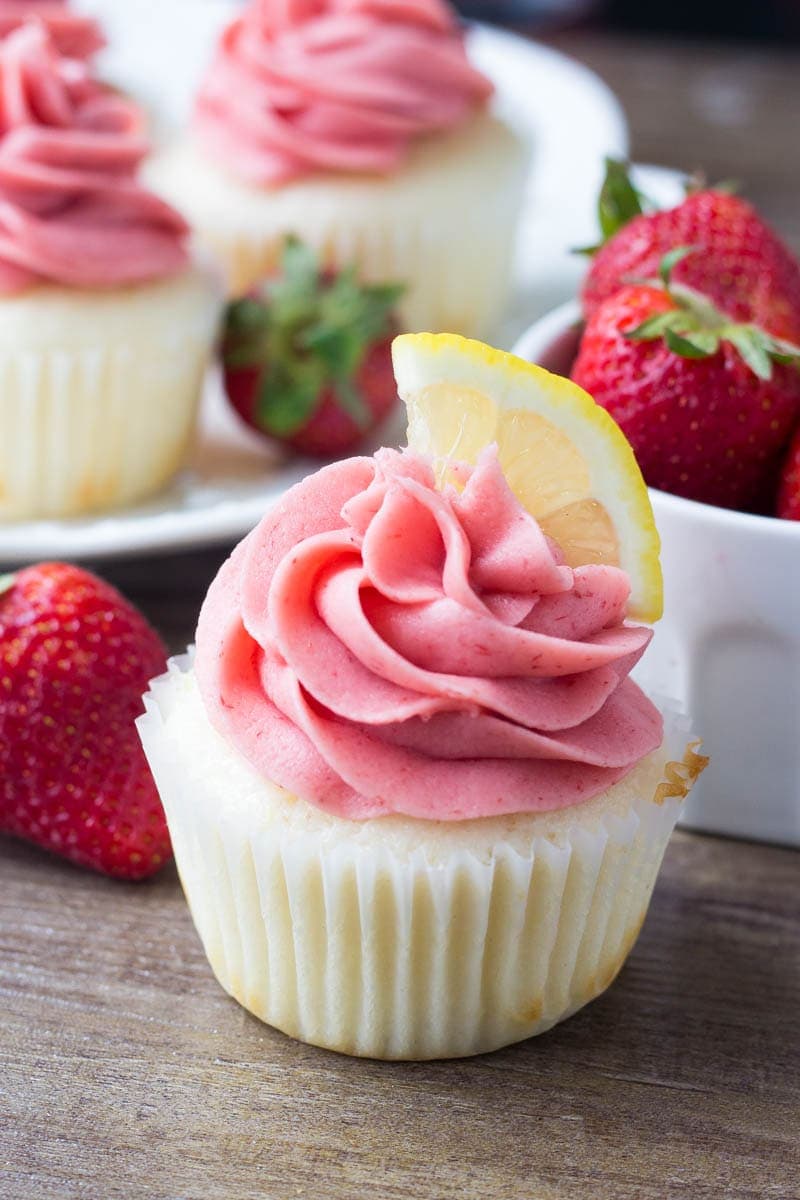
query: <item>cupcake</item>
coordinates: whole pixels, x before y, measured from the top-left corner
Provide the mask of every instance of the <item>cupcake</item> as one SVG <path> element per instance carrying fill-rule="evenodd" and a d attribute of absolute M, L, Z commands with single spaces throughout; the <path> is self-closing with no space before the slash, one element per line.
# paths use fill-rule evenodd
<path fill-rule="evenodd" d="M 224 266 L 232 294 L 244 293 L 276 268 L 283 240 L 291 233 L 312 246 L 332 268 L 356 261 L 367 282 L 400 279 L 408 284 L 401 315 L 408 328 L 482 333 L 499 317 L 507 295 L 513 234 L 525 175 L 526 155 L 516 135 L 488 110 L 491 83 L 469 64 L 454 13 L 440 0 L 420 0 L 412 5 L 386 0 L 255 0 L 225 29 L 197 96 L 190 138 L 165 148 L 148 167 L 148 180 L 179 207 Z"/>
<path fill-rule="evenodd" d="M 449 465 L 458 486 L 438 483 L 433 460 L 413 451 L 386 451 L 329 465 L 291 489 L 235 551 L 212 584 L 200 616 L 195 649 L 151 685 L 139 730 L 163 801 L 183 885 L 212 969 L 225 989 L 260 1019 L 304 1041 L 355 1055 L 419 1059 L 477 1054 L 540 1033 L 577 1010 L 613 982 L 637 936 L 680 803 L 703 764 L 683 717 L 667 703 L 658 708 L 629 677 L 652 632 L 626 619 L 632 580 L 620 567 L 594 563 L 573 567 L 511 491 L 494 444 L 481 451 L 474 465 Z M 638 476 L 636 504 L 648 496 Z"/>
<path fill-rule="evenodd" d="M 136 181 L 136 170 L 148 150 L 141 113 L 131 102 L 94 80 L 84 62 L 61 56 L 45 25 L 33 21 L 0 41 L 0 81 L 5 99 L 0 114 L 0 519 L 67 516 L 138 500 L 157 490 L 180 465 L 190 437 L 220 307 L 220 289 L 212 272 L 192 262 L 187 251 L 188 226 L 178 213 Z"/>
<path fill-rule="evenodd" d="M 0 0 L 0 37 L 4 37 L 34 17 L 45 25 L 60 53 L 73 58 L 88 59 L 104 46 L 105 40 L 97 22 L 89 16 L 72 11 L 66 0 Z"/>

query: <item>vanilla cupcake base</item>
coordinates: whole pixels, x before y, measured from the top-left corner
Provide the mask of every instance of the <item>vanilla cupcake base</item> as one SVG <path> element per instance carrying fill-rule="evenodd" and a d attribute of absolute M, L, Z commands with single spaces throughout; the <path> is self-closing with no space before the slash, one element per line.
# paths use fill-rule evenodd
<path fill-rule="evenodd" d="M 122 289 L 86 290 L 39 285 L 17 296 L 0 298 L 0 520 L 75 515 L 137 501 L 158 490 L 180 467 L 190 440 L 221 307 L 221 288 L 216 276 L 206 268 L 195 266 L 172 278 Z"/>
<path fill-rule="evenodd" d="M 405 280 L 409 286 L 399 310 L 406 329 L 455 332 L 475 336 L 488 332 L 500 315 L 508 296 L 513 240 L 526 175 L 527 153 L 520 140 L 504 123 L 484 112 L 457 131 L 424 139 L 413 148 L 405 165 L 389 177 L 329 173 L 270 189 L 246 185 L 206 158 L 189 140 L 163 149 L 144 168 L 148 184 L 181 210 L 224 268 L 232 296 L 242 294 L 277 269 L 284 237 L 293 233 L 316 249 L 327 266 L 341 266 L 356 262 L 364 278 L 370 281 Z"/>
<path fill-rule="evenodd" d="M 557 813 L 528 814 L 452 823 L 390 817 L 357 822 L 332 817 L 265 780 L 210 725 L 187 657 L 152 684 L 138 728 L 164 804 L 182 883 L 209 961 L 222 987 L 256 1016 L 298 1039 L 348 1054 L 388 1059 L 426 1059 L 474 1055 L 541 1033 L 579 1009 L 609 986 L 625 961 L 642 925 L 661 860 L 683 798 L 704 762 L 687 746 L 686 721 L 670 712 L 666 744 L 602 797 Z"/>

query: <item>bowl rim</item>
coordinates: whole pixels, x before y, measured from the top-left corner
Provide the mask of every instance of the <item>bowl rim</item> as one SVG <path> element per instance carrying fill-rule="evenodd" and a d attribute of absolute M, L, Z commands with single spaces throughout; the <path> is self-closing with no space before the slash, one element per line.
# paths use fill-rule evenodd
<path fill-rule="evenodd" d="M 755 532 L 769 530 L 772 535 L 787 541 L 800 540 L 800 522 L 768 515 L 741 512 L 674 495 L 655 488 L 648 488 L 654 503 L 688 517 L 692 515 L 723 527 L 745 529 Z M 522 332 L 515 342 L 512 353 L 529 362 L 537 362 L 545 349 L 560 336 L 583 323 L 579 300 L 574 299 L 565 302 L 544 313 Z"/>

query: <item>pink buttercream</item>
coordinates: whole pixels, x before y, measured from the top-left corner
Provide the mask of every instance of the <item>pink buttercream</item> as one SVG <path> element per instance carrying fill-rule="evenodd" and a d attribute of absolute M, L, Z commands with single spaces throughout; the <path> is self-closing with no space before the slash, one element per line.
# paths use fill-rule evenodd
<path fill-rule="evenodd" d="M 33 21 L 0 41 L 0 293 L 14 293 L 36 282 L 47 281 L 79 287 L 118 286 L 172 275 L 186 265 L 188 226 L 176 212 L 136 181 L 136 172 L 148 149 L 141 114 L 136 105 L 93 79 L 85 63 L 59 56 L 44 26 Z"/>
<path fill-rule="evenodd" d="M 468 118 L 493 90 L 488 80 L 469 64 L 452 10 L 441 0 L 255 0 L 224 32 L 197 98 L 194 130 L 207 152 L 245 181 L 271 186 L 318 171 L 389 173 L 402 164 L 413 140 L 422 135 L 452 129 Z"/>
<path fill-rule="evenodd" d="M 564 808 L 589 798 L 616 782 L 662 741 L 661 715 L 627 676 L 649 641 L 651 631 L 624 622 L 630 583 L 622 570 L 599 565 L 570 569 L 510 492 L 492 450 L 485 453 L 461 492 L 436 490 L 430 465 L 414 454 L 383 450 L 374 459 L 354 458 L 325 468 L 292 489 L 233 553 L 212 585 L 200 615 L 195 671 L 210 719 L 262 775 L 330 812 L 355 819 L 394 813 L 445 820 Z"/>
<path fill-rule="evenodd" d="M 34 17 L 45 24 L 59 52 L 70 57 L 83 59 L 91 56 L 105 44 L 105 40 L 95 19 L 71 11 L 66 0 L 0 0 L 0 37 L 4 37 L 10 32 Z"/>

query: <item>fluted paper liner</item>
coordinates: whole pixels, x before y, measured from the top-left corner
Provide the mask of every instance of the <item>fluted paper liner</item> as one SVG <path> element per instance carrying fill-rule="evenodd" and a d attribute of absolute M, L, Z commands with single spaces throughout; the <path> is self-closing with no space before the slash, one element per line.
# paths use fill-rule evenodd
<path fill-rule="evenodd" d="M 125 289 L 91 291 L 41 286 L 16 297 L 0 298 L 0 519 L 62 517 L 133 502 L 157 491 L 180 467 L 192 434 L 221 304 L 219 281 L 198 267 L 172 279 Z"/>
<path fill-rule="evenodd" d="M 138 728 L 165 807 L 183 887 L 211 966 L 223 987 L 257 1017 L 299 1039 L 349 1054 L 391 1059 L 420 1059 L 474 1055 L 544 1032 L 607 988 L 623 965 L 644 920 L 656 875 L 682 801 L 704 763 L 694 744 L 687 748 L 686 719 L 668 708 L 665 753 L 640 774 L 650 789 L 639 791 L 626 780 L 599 799 L 562 812 L 450 823 L 391 817 L 357 823 L 330 816 L 262 779 L 209 724 L 187 657 L 171 662 L 169 674 L 153 682 Z"/>
<path fill-rule="evenodd" d="M 352 176 L 332 173 L 270 189 L 245 186 L 208 161 L 190 142 L 164 149 L 146 168 L 147 182 L 188 216 L 203 243 L 213 251 L 224 268 L 232 296 L 242 294 L 276 270 L 284 237 L 293 233 L 316 249 L 326 264 L 342 266 L 355 261 L 365 279 L 378 282 L 398 280 L 408 283 L 400 308 L 402 323 L 411 330 L 454 331 L 467 335 L 485 335 L 500 316 L 508 296 L 514 234 L 524 186 L 527 152 L 513 133 L 495 118 L 483 114 L 458 132 L 430 137 L 413 150 L 407 163 L 391 176 Z"/>

